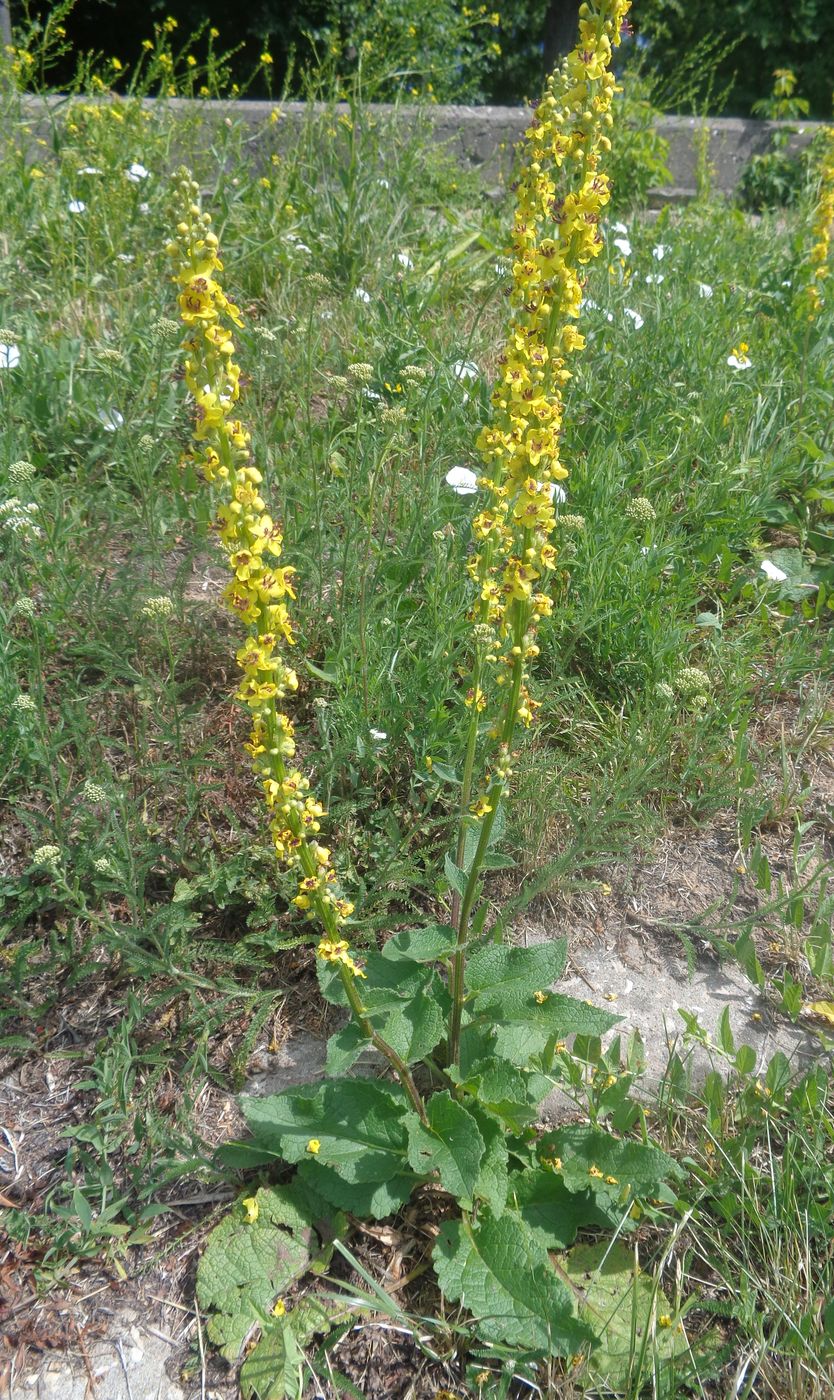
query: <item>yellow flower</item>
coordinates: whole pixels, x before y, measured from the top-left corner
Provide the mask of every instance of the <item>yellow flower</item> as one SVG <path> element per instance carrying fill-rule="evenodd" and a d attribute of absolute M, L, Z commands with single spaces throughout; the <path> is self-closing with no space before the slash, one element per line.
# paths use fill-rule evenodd
<path fill-rule="evenodd" d="M 251 1224 L 257 1221 L 259 1214 L 259 1207 L 256 1197 L 243 1198 L 241 1203 L 246 1213 L 246 1221 Z"/>
<path fill-rule="evenodd" d="M 272 55 L 267 51 L 265 51 L 260 54 L 260 63 L 265 66 L 271 66 L 273 63 Z"/>
<path fill-rule="evenodd" d="M 284 1301 L 279 1298 L 275 1303 L 272 1309 L 272 1315 L 278 1318 L 284 1317 L 286 1314 L 286 1307 Z"/>
<path fill-rule="evenodd" d="M 308 1141 L 306 1150 L 310 1153 L 314 1155 L 319 1153 L 321 1146 L 320 1140 L 313 1138 Z"/>

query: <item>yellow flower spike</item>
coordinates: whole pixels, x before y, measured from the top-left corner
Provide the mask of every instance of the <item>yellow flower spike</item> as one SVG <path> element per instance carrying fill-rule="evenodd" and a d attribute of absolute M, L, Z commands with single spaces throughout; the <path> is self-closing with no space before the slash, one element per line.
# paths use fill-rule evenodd
<path fill-rule="evenodd" d="M 814 240 L 808 257 L 806 281 L 798 296 L 799 307 L 809 322 L 816 320 L 824 305 L 822 286 L 829 274 L 829 260 L 831 240 L 831 226 L 834 221 L 834 127 L 826 127 L 821 135 L 825 143 L 820 170 L 819 191 L 812 221 L 811 235 Z"/>
<path fill-rule="evenodd" d="M 217 277 L 223 267 L 210 217 L 199 210 L 197 184 L 184 172 L 178 183 L 178 219 L 167 252 L 172 262 L 181 318 L 186 328 L 186 381 L 195 402 L 194 446 L 189 457 L 207 481 L 226 493 L 216 513 L 215 532 L 227 558 L 231 580 L 222 595 L 227 606 L 247 628 L 247 636 L 235 655 L 242 675 L 236 698 L 252 713 L 252 729 L 245 749 L 255 766 L 271 816 L 271 832 L 277 860 L 300 876 L 296 906 L 318 919 L 325 933 L 318 955 L 337 964 L 349 977 L 364 977 L 338 930 L 354 909 L 336 893 L 330 850 L 315 839 L 325 812 L 322 805 L 307 796 L 308 779 L 286 768 L 295 751 L 292 723 L 279 709 L 279 702 L 299 685 L 296 673 L 284 660 L 281 647 L 294 644 L 293 628 L 286 601 L 295 599 L 293 565 L 275 565 L 282 552 L 282 528 L 268 512 L 259 490 L 263 477 L 252 459 L 250 434 L 234 411 L 240 395 L 240 369 L 235 360 L 234 327 L 242 325 L 240 311 L 226 295 Z"/>

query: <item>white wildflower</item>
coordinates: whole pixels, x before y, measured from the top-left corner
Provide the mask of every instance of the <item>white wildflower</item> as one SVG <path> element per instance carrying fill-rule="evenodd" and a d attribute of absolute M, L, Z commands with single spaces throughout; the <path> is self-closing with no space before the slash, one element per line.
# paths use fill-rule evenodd
<path fill-rule="evenodd" d="M 644 318 L 635 310 L 626 307 L 624 310 L 624 314 L 632 320 L 635 328 L 639 330 L 644 324 Z"/>
<path fill-rule="evenodd" d="M 461 466 L 455 466 L 448 471 L 445 477 L 446 483 L 459 495 L 465 495 L 474 494 L 478 488 L 478 480 L 476 474 L 468 468 Z"/>
<path fill-rule="evenodd" d="M 133 162 L 128 168 L 126 172 L 126 176 L 129 181 L 137 184 L 145 180 L 150 176 L 150 172 L 144 165 L 139 162 Z"/>

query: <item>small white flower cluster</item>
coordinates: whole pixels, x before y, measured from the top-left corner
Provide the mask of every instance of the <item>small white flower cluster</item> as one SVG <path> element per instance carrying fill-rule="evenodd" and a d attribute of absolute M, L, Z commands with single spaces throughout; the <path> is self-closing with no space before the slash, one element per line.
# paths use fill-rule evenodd
<path fill-rule="evenodd" d="M 367 384 L 373 377 L 373 368 L 370 364 L 363 362 L 358 362 L 347 366 L 347 376 L 357 382 Z"/>
<path fill-rule="evenodd" d="M 36 522 L 35 516 L 38 511 L 37 503 L 24 503 L 17 497 L 12 497 L 0 504 L 0 529 L 5 529 L 26 539 L 42 537 L 43 531 Z"/>
<path fill-rule="evenodd" d="M 164 619 L 170 617 L 174 612 L 174 603 L 169 595 L 160 595 L 148 599 L 141 609 L 143 615 L 152 619 Z"/>
<path fill-rule="evenodd" d="M 311 248 L 296 235 L 290 232 L 283 235 L 285 241 L 290 247 L 291 251 L 303 254 L 312 254 Z"/>
<path fill-rule="evenodd" d="M 60 846 L 48 843 L 35 849 L 32 856 L 33 864 L 37 866 L 41 866 L 50 869 L 55 869 L 59 862 L 61 854 Z"/>
<path fill-rule="evenodd" d="M 20 713 L 33 713 L 37 711 L 37 706 L 31 695 L 22 692 L 17 695 L 12 703 L 15 710 Z"/>
<path fill-rule="evenodd" d="M 162 317 L 155 321 L 150 328 L 150 338 L 152 343 L 158 347 L 179 339 L 180 333 L 180 327 L 178 323 L 170 318 Z"/>
<path fill-rule="evenodd" d="M 656 510 L 648 498 L 640 496 L 632 499 L 626 504 L 624 513 L 626 517 L 640 523 L 648 524 L 656 520 Z"/>
<path fill-rule="evenodd" d="M 705 704 L 711 687 L 711 679 L 703 669 L 696 667 L 684 667 L 676 675 L 674 679 L 674 688 L 683 699 L 698 704 Z"/>
<path fill-rule="evenodd" d="M 12 613 L 24 616 L 30 618 L 34 618 L 36 614 L 36 606 L 33 598 L 25 595 L 17 599 L 12 609 Z"/>
<path fill-rule="evenodd" d="M 107 801 L 107 793 L 104 787 L 88 778 L 83 785 L 81 794 L 83 799 L 92 803 L 103 803 Z"/>
<path fill-rule="evenodd" d="M 107 857 L 100 857 L 93 860 L 93 868 L 98 875 L 111 875 L 115 873 L 112 865 L 110 861 Z"/>

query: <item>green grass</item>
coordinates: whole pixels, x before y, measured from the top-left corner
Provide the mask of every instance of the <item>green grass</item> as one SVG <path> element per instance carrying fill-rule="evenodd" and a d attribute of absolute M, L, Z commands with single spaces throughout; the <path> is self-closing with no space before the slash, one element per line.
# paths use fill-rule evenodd
<path fill-rule="evenodd" d="M 287 558 L 299 571 L 296 721 L 304 767 L 315 774 L 361 945 L 440 905 L 454 793 L 441 776 L 461 755 L 471 497 L 457 497 L 443 481 L 452 465 L 476 466 L 472 444 L 485 414 L 505 316 L 502 261 L 511 203 L 488 203 L 477 180 L 431 149 L 423 129 L 313 115 L 295 148 L 262 173 L 249 162 L 243 125 L 219 126 L 207 147 L 198 120 L 132 106 L 57 109 L 36 132 L 17 96 L 0 90 L 0 324 L 21 353 L 17 367 L 0 367 L 0 496 L 37 505 L 37 530 L 2 527 L 0 795 L 4 812 L 0 926 L 4 990 L 0 1045 L 12 1059 L 51 1055 L 77 1066 L 84 1121 L 68 1135 L 65 1180 L 14 1218 L 16 1234 L 46 1228 L 45 1278 L 79 1255 L 142 1237 L 167 1183 L 184 1174 L 217 1174 L 193 1107 L 206 1084 L 239 1087 L 254 1046 L 294 1020 L 296 991 L 310 972 L 309 931 L 288 903 L 293 891 L 272 864 L 242 745 L 246 719 L 233 703 L 235 634 L 216 601 L 222 561 L 213 553 L 207 492 L 178 463 L 191 434 L 164 249 L 170 221 L 167 173 L 180 158 L 192 164 L 221 239 L 227 287 L 246 313 L 239 357 L 249 379 L 244 408 L 272 510 L 284 520 Z M 552 883 L 568 894 L 651 841 L 669 820 L 701 822 L 723 807 L 738 811 L 743 850 L 752 851 L 774 803 L 760 803 L 754 718 L 772 703 L 805 693 L 832 665 L 829 597 L 834 597 L 831 312 L 806 340 L 790 308 L 805 249 L 803 214 L 751 222 L 713 203 L 628 224 L 633 253 L 623 261 L 607 227 L 607 254 L 588 274 L 587 346 L 566 395 L 567 512 L 585 521 L 562 529 L 554 621 L 544 628 L 535 685 L 540 717 L 520 751 L 507 839 L 518 867 L 493 888 L 515 908 Z M 703 1194 L 681 1244 L 685 1281 L 705 1259 L 747 1365 L 737 1395 L 823 1395 L 801 1379 L 827 1363 L 812 1342 L 821 1253 L 808 1224 L 817 1179 L 831 1184 L 824 1086 L 814 1105 L 746 1123 L 750 1091 L 698 1136 L 692 1167 Z M 821 694 L 807 733 L 830 735 L 830 701 Z M 830 987 L 830 937 L 818 930 L 817 976 Z M 735 373 L 726 359 L 744 339 L 753 368 Z M 800 913 L 793 971 L 808 977 Z M 783 810 L 800 822 L 804 806 L 787 782 Z M 709 682 L 687 695 L 682 670 L 703 670 Z M 759 567 L 774 558 L 790 576 L 772 584 Z M 149 617 L 146 603 L 170 596 L 171 616 Z M 705 1176 L 704 1143 L 715 1140 L 719 1165 Z M 60 1014 L 75 1006 L 76 1039 L 66 1036 Z M 651 501 L 652 520 L 628 511 L 636 497 Z M 357 361 L 371 366 L 366 385 L 346 373 Z M 463 382 L 454 367 L 471 360 L 479 373 Z M 43 845 L 59 847 L 53 863 L 33 859 Z M 124 172 L 136 161 L 150 173 L 132 182 Z"/>

